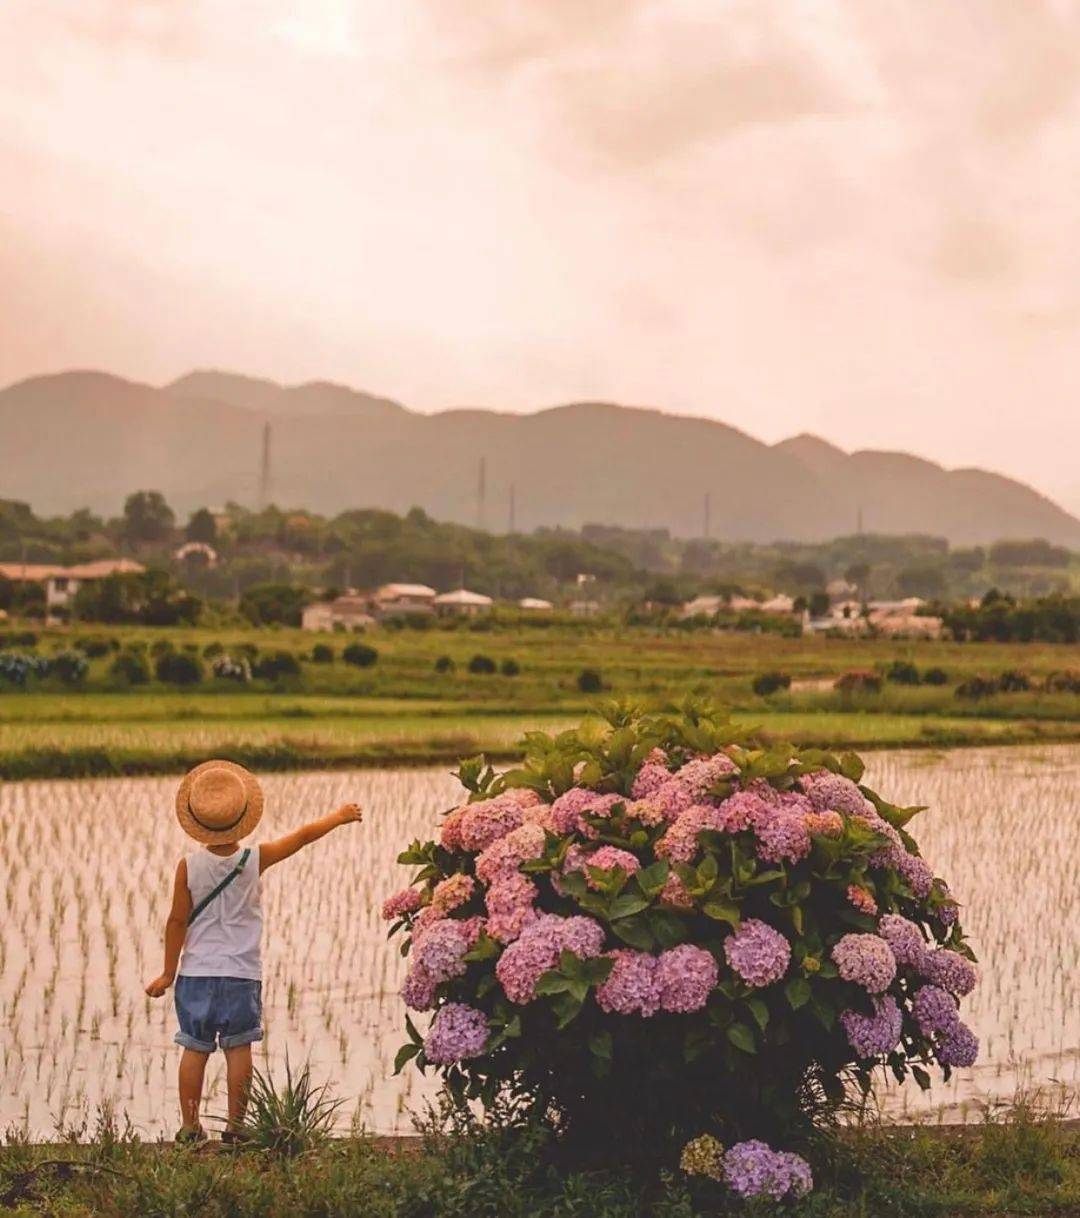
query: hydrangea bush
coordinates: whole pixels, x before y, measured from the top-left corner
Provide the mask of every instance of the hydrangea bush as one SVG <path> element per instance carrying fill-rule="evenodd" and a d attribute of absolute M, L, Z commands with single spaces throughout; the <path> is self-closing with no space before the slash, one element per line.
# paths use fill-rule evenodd
<path fill-rule="evenodd" d="M 411 885 L 387 899 L 383 912 L 409 961 L 404 989 L 409 1037 L 396 1062 L 439 1070 L 453 1096 L 490 1105 L 508 1098 L 534 1106 L 568 1144 L 606 1156 L 656 1154 L 674 1162 L 687 1139 L 707 1137 L 736 1192 L 803 1192 L 809 1187 L 809 1168 L 790 1151 L 857 1086 L 868 1090 L 876 1066 L 929 1087 L 929 1069 L 972 1065 L 978 1044 L 959 1016 L 959 1002 L 977 982 L 951 891 L 922 858 L 904 826 L 919 809 L 895 807 L 861 783 L 863 765 L 856 756 L 763 741 L 708 706 L 690 702 L 673 711 L 650 713 L 621 704 L 561 735 L 528 734 L 525 764 L 500 775 L 475 758 L 458 771 L 468 797 L 443 818 L 435 840 L 413 843 L 398 860 L 415 869 Z M 413 1020 L 431 1015 L 426 1034 Z"/>

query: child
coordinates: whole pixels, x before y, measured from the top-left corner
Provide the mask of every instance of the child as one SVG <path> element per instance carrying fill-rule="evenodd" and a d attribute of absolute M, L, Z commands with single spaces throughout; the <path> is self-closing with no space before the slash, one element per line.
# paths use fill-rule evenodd
<path fill-rule="evenodd" d="M 174 1040 L 183 1047 L 179 1070 L 179 1093 L 182 1123 L 177 1142 L 205 1140 L 199 1116 L 206 1061 L 220 1043 L 226 1059 L 229 1122 L 221 1140 L 236 1143 L 247 1102 L 252 1072 L 252 1043 L 261 1040 L 261 937 L 260 878 L 263 872 L 339 826 L 363 820 L 360 806 L 351 803 L 276 840 L 242 851 L 237 842 L 255 829 L 263 812 L 263 794 L 256 778 L 242 766 L 215 759 L 194 768 L 180 783 L 175 808 L 182 829 L 206 847 L 182 857 L 177 869 L 171 909 L 165 928 L 164 972 L 145 987 L 149 997 L 161 997 L 176 978 L 175 999 L 179 1028 Z"/>

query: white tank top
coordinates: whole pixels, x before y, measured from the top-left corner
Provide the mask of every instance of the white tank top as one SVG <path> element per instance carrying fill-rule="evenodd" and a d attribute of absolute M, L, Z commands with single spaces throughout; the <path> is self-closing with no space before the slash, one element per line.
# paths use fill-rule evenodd
<path fill-rule="evenodd" d="M 230 977 L 261 980 L 261 951 L 262 917 L 260 898 L 260 848 L 255 844 L 243 870 L 225 889 L 214 898 L 187 930 L 179 974 L 186 976 Z M 229 856 L 219 856 L 203 848 L 186 856 L 188 886 L 193 908 L 219 884 L 239 864 L 242 848 Z"/>

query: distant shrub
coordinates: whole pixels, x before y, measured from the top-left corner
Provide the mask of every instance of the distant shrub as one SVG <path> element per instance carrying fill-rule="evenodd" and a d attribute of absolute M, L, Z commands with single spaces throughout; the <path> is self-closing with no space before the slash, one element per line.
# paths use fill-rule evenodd
<path fill-rule="evenodd" d="M 211 670 L 216 679 L 227 680 L 242 684 L 250 681 L 252 675 L 250 666 L 245 658 L 235 659 L 227 654 L 214 657 Z"/>
<path fill-rule="evenodd" d="M 1050 673 L 1045 680 L 1045 688 L 1047 692 L 1056 693 L 1080 693 L 1080 670 L 1071 669 Z"/>
<path fill-rule="evenodd" d="M 12 631 L 10 632 L 0 632 L 0 648 L 35 647 L 39 638 L 38 634 L 32 631 Z"/>
<path fill-rule="evenodd" d="M 198 658 L 187 653 L 169 650 L 159 655 L 155 665 L 155 674 L 158 680 L 164 683 L 182 686 L 196 685 L 204 679 L 204 667 Z"/>
<path fill-rule="evenodd" d="M 279 650 L 262 655 L 250 668 L 252 676 L 259 679 L 274 681 L 284 678 L 300 676 L 301 666 L 295 655 L 289 651 Z"/>
<path fill-rule="evenodd" d="M 1021 670 L 1009 670 L 1002 673 L 998 679 L 998 686 L 1001 691 L 1006 693 L 1021 692 L 1027 692 L 1031 690 L 1032 685 L 1030 677 Z"/>
<path fill-rule="evenodd" d="M 456 665 L 452 658 L 447 655 L 441 655 L 436 660 L 434 664 L 435 671 L 439 673 L 447 673 L 455 671 Z"/>
<path fill-rule="evenodd" d="M 143 653 L 130 649 L 126 649 L 117 655 L 110 666 L 109 673 L 112 678 L 131 686 L 147 684 L 151 675 L 149 665 Z"/>
<path fill-rule="evenodd" d="M 752 691 L 759 696 L 768 696 L 781 690 L 785 690 L 790 688 L 792 678 L 789 674 L 778 671 L 769 671 L 757 675 L 752 681 Z"/>
<path fill-rule="evenodd" d="M 994 678 L 982 675 L 976 675 L 958 685 L 955 692 L 957 697 L 974 700 L 993 695 L 999 691 L 998 682 Z"/>
<path fill-rule="evenodd" d="M 50 669 L 50 661 L 37 655 L 6 651 L 0 653 L 0 679 L 19 688 L 25 687 L 30 677 L 46 677 Z"/>
<path fill-rule="evenodd" d="M 225 646 L 219 641 L 213 641 L 205 646 L 202 652 L 203 658 L 210 660 L 225 654 Z"/>
<path fill-rule="evenodd" d="M 150 655 L 156 659 L 172 652 L 175 650 L 173 643 L 167 639 L 156 639 L 150 646 Z"/>
<path fill-rule="evenodd" d="M 254 643 L 246 642 L 240 644 L 233 649 L 235 655 L 243 657 L 253 664 L 259 655 L 259 648 Z"/>
<path fill-rule="evenodd" d="M 943 686 L 947 684 L 949 680 L 948 674 L 943 668 L 936 666 L 932 666 L 924 671 L 922 678 L 922 683 L 926 685 L 935 686 Z"/>
<path fill-rule="evenodd" d="M 520 674 L 520 667 L 517 661 L 512 658 L 508 658 L 503 660 L 500 666 L 500 673 L 505 676 L 509 677 L 513 677 Z"/>
<path fill-rule="evenodd" d="M 845 673 L 835 682 L 834 687 L 838 692 L 850 694 L 855 693 L 875 693 L 880 692 L 882 685 L 881 676 L 876 673 L 865 670 L 850 670 Z"/>
<path fill-rule="evenodd" d="M 49 670 L 67 685 L 80 684 L 86 677 L 88 670 L 88 663 L 84 655 L 77 651 L 70 650 L 59 653 L 51 661 Z"/>
<path fill-rule="evenodd" d="M 311 660 L 315 663 L 326 664 L 333 663 L 335 658 L 335 653 L 332 647 L 324 643 L 317 643 L 312 647 Z"/>
<path fill-rule="evenodd" d="M 468 666 L 468 671 L 473 674 L 485 675 L 495 673 L 497 669 L 496 662 L 490 657 L 484 654 L 476 654 L 470 660 Z"/>
<path fill-rule="evenodd" d="M 342 653 L 342 659 L 348 664 L 362 668 L 371 667 L 377 662 L 378 652 L 375 648 L 367 644 L 356 642 L 345 647 Z"/>
<path fill-rule="evenodd" d="M 115 639 L 108 638 L 101 636 L 90 636 L 79 640 L 73 644 L 74 648 L 79 651 L 88 659 L 100 658 L 118 649 L 119 645 Z"/>
<path fill-rule="evenodd" d="M 585 668 L 580 671 L 577 678 L 577 687 L 581 693 L 592 694 L 600 692 L 603 687 L 602 677 L 598 670 L 591 668 Z"/>
<path fill-rule="evenodd" d="M 919 685 L 919 671 L 915 664 L 909 661 L 897 659 L 886 669 L 885 676 L 889 682 L 905 685 Z"/>

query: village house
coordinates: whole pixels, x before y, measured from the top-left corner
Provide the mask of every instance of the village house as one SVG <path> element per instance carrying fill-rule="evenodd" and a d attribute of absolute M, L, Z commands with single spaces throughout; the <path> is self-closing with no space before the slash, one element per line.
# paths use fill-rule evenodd
<path fill-rule="evenodd" d="M 305 607 L 301 616 L 302 629 L 310 631 L 325 631 L 340 630 L 352 632 L 368 630 L 378 624 L 370 612 L 370 598 L 347 592 L 329 601 L 317 601 Z"/>
<path fill-rule="evenodd" d="M 47 620 L 67 615 L 79 590 L 84 584 L 116 575 L 141 574 L 147 569 L 137 562 L 124 558 L 100 560 L 69 566 L 45 564 L 0 563 L 0 577 L 15 583 L 36 583 L 45 585 L 45 611 Z"/>
<path fill-rule="evenodd" d="M 435 609 L 434 602 L 437 595 L 436 590 L 425 585 L 406 583 L 389 583 L 378 588 L 372 599 L 373 608 L 377 616 L 397 616 L 433 614 Z"/>
<path fill-rule="evenodd" d="M 517 603 L 519 608 L 525 611 L 551 611 L 554 607 L 553 603 L 545 599 L 533 597 L 523 597 Z"/>
<path fill-rule="evenodd" d="M 435 596 L 433 602 L 435 612 L 441 616 L 476 616 L 492 612 L 494 602 L 492 598 L 483 594 L 476 593 L 463 588 L 455 590 Z"/>

